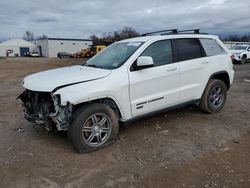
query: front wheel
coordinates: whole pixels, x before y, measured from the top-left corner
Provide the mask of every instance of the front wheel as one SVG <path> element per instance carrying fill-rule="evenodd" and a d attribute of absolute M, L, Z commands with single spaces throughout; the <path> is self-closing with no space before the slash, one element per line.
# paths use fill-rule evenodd
<path fill-rule="evenodd" d="M 100 149 L 114 142 L 118 134 L 119 126 L 118 118 L 116 114 L 109 106 L 102 104 L 90 104 L 84 106 L 78 110 L 76 112 L 73 118 L 72 124 L 68 131 L 68 137 L 71 142 L 76 150 L 81 153 L 92 151 Z"/>
<path fill-rule="evenodd" d="M 220 80 L 209 80 L 201 99 L 200 106 L 201 110 L 208 113 L 216 113 L 220 111 L 224 107 L 227 97 L 227 88 L 224 82 Z"/>

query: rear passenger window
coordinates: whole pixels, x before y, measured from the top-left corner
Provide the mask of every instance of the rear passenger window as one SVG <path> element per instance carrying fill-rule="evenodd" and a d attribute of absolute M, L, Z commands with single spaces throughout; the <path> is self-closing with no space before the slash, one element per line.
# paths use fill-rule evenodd
<path fill-rule="evenodd" d="M 216 40 L 212 39 L 200 39 L 200 41 L 204 49 L 207 56 L 212 56 L 221 54 L 225 54 L 226 53 L 224 49 L 220 46 Z"/>
<path fill-rule="evenodd" d="M 172 46 L 170 40 L 165 40 L 163 41 L 159 41 L 154 43 L 147 48 L 141 55 L 142 56 L 148 56 L 152 57 L 152 58 L 154 62 L 154 66 L 158 66 L 168 64 L 173 62 L 172 50 Z"/>
<path fill-rule="evenodd" d="M 175 45 L 177 53 L 177 57 L 178 61 L 183 61 L 193 59 L 199 58 L 203 56 L 202 53 L 200 44 L 198 40 L 199 39 L 175 39 Z"/>

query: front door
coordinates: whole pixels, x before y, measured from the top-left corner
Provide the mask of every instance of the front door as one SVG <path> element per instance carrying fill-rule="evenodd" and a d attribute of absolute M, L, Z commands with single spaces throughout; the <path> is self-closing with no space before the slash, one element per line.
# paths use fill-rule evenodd
<path fill-rule="evenodd" d="M 132 113 L 133 117 L 155 111 L 177 104 L 179 96 L 179 67 L 178 63 L 173 63 L 172 45 L 170 40 L 165 40 L 161 41 L 158 41 L 150 45 L 140 56 L 151 56 L 154 62 L 154 66 L 150 67 L 140 70 L 129 70 L 130 92 L 130 98 Z"/>

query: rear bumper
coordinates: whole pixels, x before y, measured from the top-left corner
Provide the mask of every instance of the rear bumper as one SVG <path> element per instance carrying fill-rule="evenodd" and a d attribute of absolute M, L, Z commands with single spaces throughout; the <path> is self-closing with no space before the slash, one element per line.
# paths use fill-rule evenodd
<path fill-rule="evenodd" d="M 235 62 L 240 61 L 241 61 L 241 55 L 237 54 L 239 55 L 235 54 L 234 55 L 234 61 L 237 61 Z"/>

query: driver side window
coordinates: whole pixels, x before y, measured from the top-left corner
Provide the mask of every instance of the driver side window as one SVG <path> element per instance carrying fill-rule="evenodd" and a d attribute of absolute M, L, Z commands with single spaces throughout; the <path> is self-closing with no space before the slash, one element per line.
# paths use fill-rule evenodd
<path fill-rule="evenodd" d="M 171 41 L 169 40 L 164 40 L 162 41 L 158 41 L 150 45 L 140 56 L 148 56 L 152 57 L 152 58 L 154 62 L 154 66 L 159 66 L 168 64 L 173 62 L 172 48 Z"/>

